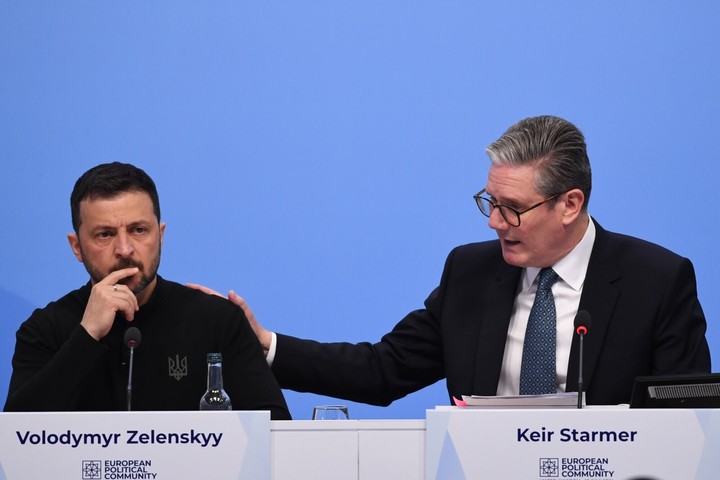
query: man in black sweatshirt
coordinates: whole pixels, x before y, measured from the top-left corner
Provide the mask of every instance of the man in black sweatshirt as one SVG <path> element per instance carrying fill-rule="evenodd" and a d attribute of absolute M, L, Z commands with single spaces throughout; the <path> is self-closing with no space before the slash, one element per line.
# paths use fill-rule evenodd
<path fill-rule="evenodd" d="M 260 346 L 241 309 L 229 302 L 164 279 L 157 275 L 165 226 L 160 220 L 159 200 L 155 184 L 145 172 L 131 165 L 116 162 L 93 167 L 79 178 L 70 198 L 74 232 L 67 235 L 76 258 L 83 263 L 90 276 L 89 283 L 41 309 L 37 309 L 18 331 L 11 378 L 5 411 L 106 411 L 127 409 L 128 350 L 123 339 L 126 330 L 133 325 L 142 332 L 142 347 L 134 351 L 132 409 L 137 410 L 198 410 L 200 398 L 206 390 L 207 353 L 222 353 L 224 386 L 235 410 L 270 410 L 272 419 L 291 419 L 281 391 L 265 360 Z"/>

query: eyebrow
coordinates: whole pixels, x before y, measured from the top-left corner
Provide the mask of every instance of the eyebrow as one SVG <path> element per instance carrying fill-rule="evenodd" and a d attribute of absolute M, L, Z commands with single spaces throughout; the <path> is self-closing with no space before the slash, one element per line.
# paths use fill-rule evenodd
<path fill-rule="evenodd" d="M 154 222 L 150 220 L 137 220 L 139 221 L 132 222 L 128 224 L 128 228 L 133 228 L 139 226 L 150 226 L 154 225 Z"/>
<path fill-rule="evenodd" d="M 140 226 L 151 226 L 155 224 L 152 220 L 148 220 L 142 219 L 144 220 L 138 220 L 131 222 L 127 224 L 127 229 L 131 229 Z M 101 224 L 92 228 L 91 232 L 102 230 L 118 230 L 117 226 L 109 224 Z"/>
<path fill-rule="evenodd" d="M 522 202 L 518 202 L 518 200 L 516 199 L 505 199 L 502 202 L 498 201 L 498 198 L 491 194 L 490 194 L 486 188 L 485 193 L 486 194 L 497 203 L 500 205 L 511 206 L 516 207 L 522 205 Z"/>

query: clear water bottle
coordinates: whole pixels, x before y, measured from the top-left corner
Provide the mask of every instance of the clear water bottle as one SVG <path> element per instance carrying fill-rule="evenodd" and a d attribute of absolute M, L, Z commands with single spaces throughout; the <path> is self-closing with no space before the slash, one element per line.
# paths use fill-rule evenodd
<path fill-rule="evenodd" d="M 207 358 L 208 367 L 207 384 L 207 390 L 200 400 L 199 410 L 232 410 L 232 405 L 229 397 L 223 388 L 222 369 L 222 353 L 208 353 Z"/>

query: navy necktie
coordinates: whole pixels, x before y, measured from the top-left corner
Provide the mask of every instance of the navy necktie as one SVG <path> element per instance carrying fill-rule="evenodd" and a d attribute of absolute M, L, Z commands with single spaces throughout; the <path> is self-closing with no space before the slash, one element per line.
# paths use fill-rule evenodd
<path fill-rule="evenodd" d="M 536 295 L 531 310 L 525 335 L 520 378 L 520 395 L 553 394 L 557 392 L 556 368 L 556 312 L 554 299 L 551 288 L 559 275 L 550 268 L 545 268 L 540 271 Z"/>

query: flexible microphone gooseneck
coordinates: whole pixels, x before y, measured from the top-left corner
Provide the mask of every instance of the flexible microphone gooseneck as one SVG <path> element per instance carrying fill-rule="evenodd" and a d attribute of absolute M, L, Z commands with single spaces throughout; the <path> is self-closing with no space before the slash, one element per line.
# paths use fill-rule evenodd
<path fill-rule="evenodd" d="M 583 349 L 584 337 L 588 332 L 591 319 L 590 314 L 586 311 L 582 310 L 577 313 L 574 321 L 575 331 L 579 336 L 579 363 L 578 386 L 578 399 L 577 408 L 582 409 L 583 385 L 583 370 L 584 358 Z"/>
<path fill-rule="evenodd" d="M 127 410 L 131 412 L 132 386 L 133 362 L 134 358 L 134 350 L 140 346 L 142 336 L 140 330 L 134 326 L 127 329 L 124 336 L 124 344 L 130 349 L 129 362 L 127 393 Z"/>

